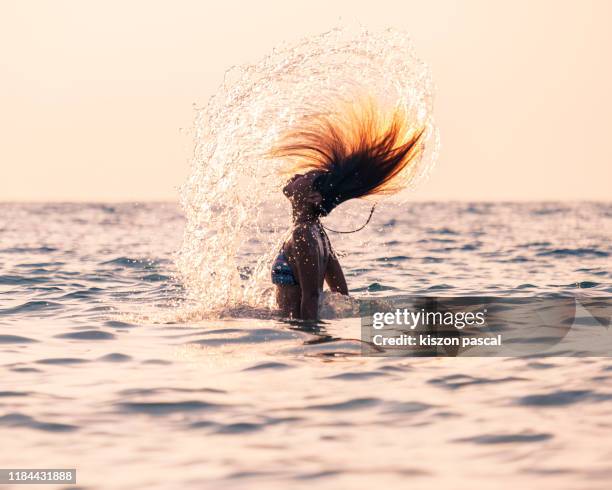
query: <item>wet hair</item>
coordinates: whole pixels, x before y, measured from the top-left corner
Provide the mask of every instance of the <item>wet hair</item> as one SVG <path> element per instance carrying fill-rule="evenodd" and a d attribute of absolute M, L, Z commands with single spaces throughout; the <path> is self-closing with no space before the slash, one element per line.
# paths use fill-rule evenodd
<path fill-rule="evenodd" d="M 324 197 L 319 210 L 321 215 L 327 215 L 338 205 L 350 199 L 380 194 L 392 194 L 408 185 L 423 151 L 422 139 L 424 128 L 411 125 L 402 109 L 383 112 L 369 98 L 341 106 L 336 110 L 307 117 L 283 135 L 272 151 L 273 156 L 287 158 L 291 164 L 291 173 L 317 171 L 320 175 L 314 180 L 313 187 Z"/>

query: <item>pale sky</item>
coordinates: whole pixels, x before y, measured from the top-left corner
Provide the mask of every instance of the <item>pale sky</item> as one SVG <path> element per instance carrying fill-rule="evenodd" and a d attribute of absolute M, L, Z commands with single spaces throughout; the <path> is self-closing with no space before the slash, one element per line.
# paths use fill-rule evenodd
<path fill-rule="evenodd" d="M 440 127 L 442 146 L 438 165 L 428 181 L 413 195 L 416 200 L 505 200 L 610 199 L 612 178 L 612 1 L 602 0 L 561 1 L 543 0 L 495 1 L 476 0 L 398 1 L 371 0 L 245 1 L 129 0 L 0 0 L 0 201 L 85 201 L 178 200 L 177 187 L 187 178 L 192 141 L 182 129 L 192 127 L 194 103 L 203 106 L 221 82 L 225 69 L 237 64 L 257 62 L 277 44 L 328 30 L 341 20 L 358 22 L 373 29 L 392 27 L 410 31 L 419 56 L 430 65 L 436 85 L 435 115 Z"/>

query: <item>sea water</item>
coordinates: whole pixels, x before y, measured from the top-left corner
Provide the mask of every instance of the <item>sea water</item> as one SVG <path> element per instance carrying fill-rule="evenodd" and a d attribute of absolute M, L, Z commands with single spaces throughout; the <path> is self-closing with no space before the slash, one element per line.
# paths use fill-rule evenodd
<path fill-rule="evenodd" d="M 500 358 L 377 358 L 360 356 L 360 319 L 339 307 L 319 330 L 279 320 L 263 299 L 259 306 L 233 304 L 212 314 L 207 305 L 199 306 L 181 281 L 176 262 L 187 220 L 178 204 L 0 204 L 0 466 L 7 468 L 76 468 L 79 489 L 248 488 L 371 488 L 376 485 L 418 488 L 610 488 L 611 472 L 612 359 L 600 358 L 544 357 Z M 397 295 L 532 295 L 555 292 L 611 295 L 612 204 L 606 203 L 438 203 L 382 206 L 368 227 L 353 235 L 329 235 L 339 254 L 353 298 L 391 298 Z M 258 242 L 254 239 L 236 260 L 238 268 L 257 262 Z M 334 227 L 351 227 L 355 220 L 337 208 Z M 248 269 L 243 269 L 244 284 L 250 284 Z"/>

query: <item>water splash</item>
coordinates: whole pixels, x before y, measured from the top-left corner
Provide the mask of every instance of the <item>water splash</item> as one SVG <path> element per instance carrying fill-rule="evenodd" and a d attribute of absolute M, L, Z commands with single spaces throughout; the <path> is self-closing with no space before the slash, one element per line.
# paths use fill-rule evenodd
<path fill-rule="evenodd" d="M 321 35 L 306 38 L 295 44 L 278 47 L 256 64 L 234 67 L 226 73 L 222 85 L 205 107 L 198 110 L 195 125 L 195 146 L 190 177 L 181 189 L 182 203 L 187 220 L 182 248 L 177 256 L 177 268 L 191 300 L 203 317 L 243 308 L 269 309 L 274 305 L 269 276 L 269 263 L 288 232 L 290 221 L 288 204 L 279 190 L 283 182 L 280 172 L 283 162 L 266 156 L 279 135 L 302 117 L 319 112 L 333 102 L 350 100 L 357 94 L 365 93 L 382 104 L 400 106 L 416 123 L 425 126 L 425 151 L 413 178 L 413 182 L 426 175 L 437 157 L 439 138 L 433 119 L 433 85 L 428 67 L 416 57 L 413 46 L 405 33 L 389 29 L 382 32 L 370 32 L 364 29 L 337 28 Z"/>

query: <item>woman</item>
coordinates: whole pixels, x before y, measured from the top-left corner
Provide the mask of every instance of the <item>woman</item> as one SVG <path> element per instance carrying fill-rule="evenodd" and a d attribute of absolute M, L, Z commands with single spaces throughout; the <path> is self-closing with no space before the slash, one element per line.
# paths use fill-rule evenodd
<path fill-rule="evenodd" d="M 324 281 L 332 291 L 348 296 L 348 289 L 342 269 L 319 219 L 327 215 L 337 206 L 346 200 L 378 194 L 389 194 L 401 189 L 410 179 L 413 170 L 422 153 L 421 138 L 424 130 L 410 127 L 404 112 L 396 109 L 387 115 L 376 109 L 371 100 L 364 103 L 353 104 L 335 112 L 313 116 L 304 120 L 301 125 L 286 134 L 272 152 L 273 156 L 289 158 L 294 161 L 296 173 L 283 188 L 283 192 L 292 204 L 293 230 L 291 236 L 283 245 L 272 267 L 272 281 L 277 287 L 277 303 L 284 316 L 313 321 L 318 318 L 319 301 Z"/>

